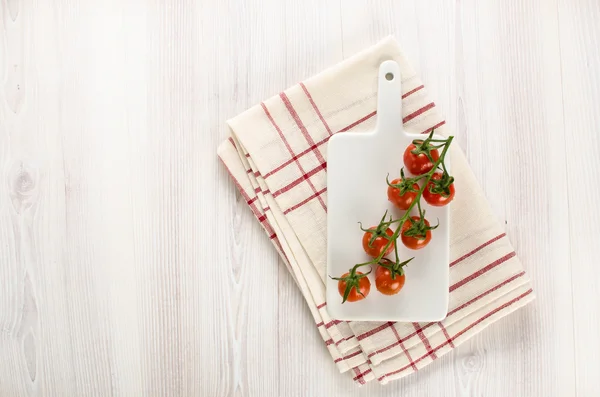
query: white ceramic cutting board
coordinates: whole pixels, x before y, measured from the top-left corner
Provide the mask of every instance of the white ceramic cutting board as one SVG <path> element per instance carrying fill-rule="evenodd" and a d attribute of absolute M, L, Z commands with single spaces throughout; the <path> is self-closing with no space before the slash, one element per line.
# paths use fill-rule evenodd
<path fill-rule="evenodd" d="M 403 132 L 400 67 L 395 61 L 385 61 L 380 65 L 378 83 L 377 128 L 373 131 L 337 133 L 328 142 L 327 174 L 328 200 L 328 249 L 327 276 L 339 277 L 355 265 L 370 260 L 362 247 L 362 237 L 364 233 L 359 227 L 358 222 L 362 222 L 365 228 L 377 225 L 386 209 L 396 218 L 402 216 L 403 211 L 396 209 L 387 199 L 386 174 L 391 180 L 400 176 L 400 170 L 403 166 L 403 152 L 413 139 L 424 139 L 422 135 L 410 135 Z M 434 226 L 439 219 L 439 227 L 432 231 L 432 241 L 422 250 L 409 250 L 398 238 L 398 247 L 401 260 L 416 257 L 405 269 L 406 279 L 403 289 L 397 295 L 387 296 L 380 293 L 375 288 L 375 267 L 370 275 L 371 289 L 367 298 L 361 301 L 341 303 L 342 299 L 338 292 L 337 281 L 327 278 L 327 308 L 332 318 L 342 320 L 423 322 L 441 320 L 446 316 L 448 305 L 449 239 L 449 207 L 433 207 L 421 200 L 428 219 Z M 445 160 L 446 167 L 450 167 L 448 155 Z M 362 267 L 361 271 L 366 272 L 369 267 Z M 417 214 L 416 208 L 412 211 Z"/>

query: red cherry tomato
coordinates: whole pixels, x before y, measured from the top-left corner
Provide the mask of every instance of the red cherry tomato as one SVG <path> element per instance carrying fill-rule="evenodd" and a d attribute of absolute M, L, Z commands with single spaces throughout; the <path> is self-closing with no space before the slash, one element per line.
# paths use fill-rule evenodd
<path fill-rule="evenodd" d="M 445 206 L 453 200 L 455 193 L 455 188 L 453 183 L 448 186 L 450 192 L 449 195 L 445 196 L 441 193 L 432 193 L 430 189 L 434 189 L 435 185 L 434 179 L 438 181 L 442 179 L 442 173 L 434 173 L 431 179 L 428 183 L 422 194 L 422 195 L 426 202 L 433 206 Z"/>
<path fill-rule="evenodd" d="M 401 210 L 407 210 L 416 198 L 417 192 L 419 188 L 418 184 L 414 183 L 412 186 L 415 191 L 408 191 L 401 195 L 400 189 L 389 185 L 387 190 L 388 200 Z M 398 185 L 402 182 L 402 178 L 397 178 L 390 183 L 393 185 Z"/>
<path fill-rule="evenodd" d="M 377 232 L 373 231 L 369 231 L 365 232 L 362 240 L 363 248 L 367 254 L 374 258 L 379 257 L 384 250 L 389 241 L 388 239 L 383 236 L 383 233 L 390 237 L 392 237 L 394 233 L 389 227 L 385 231 L 381 231 Z M 394 247 L 394 243 L 393 240 L 383 255 L 387 255 L 393 251 Z M 375 238 L 370 246 L 369 243 L 373 237 L 373 233 L 377 234 Z M 376 225 L 369 229 L 377 229 Z"/>
<path fill-rule="evenodd" d="M 416 149 L 415 145 L 411 143 L 406 149 L 403 156 L 404 164 L 409 172 L 415 175 L 420 175 L 424 174 L 428 172 L 433 168 L 433 164 L 426 155 L 422 153 L 417 155 L 411 152 Z M 432 149 L 430 153 L 433 160 L 436 161 L 439 159 L 439 153 L 437 149 Z"/>
<path fill-rule="evenodd" d="M 394 278 L 391 277 L 391 270 L 383 266 L 378 266 L 375 275 L 375 281 L 377 290 L 383 294 L 388 295 L 392 295 L 396 294 L 401 290 L 405 283 L 405 275 L 395 274 Z"/>
<path fill-rule="evenodd" d="M 346 300 L 350 302 L 354 302 L 359 301 L 367 297 L 370 291 L 371 282 L 367 277 L 361 277 L 358 281 L 358 292 L 356 286 L 352 287 Z M 340 296 L 344 296 L 347 285 L 347 281 L 343 280 L 338 280 L 338 291 Z M 347 277 L 350 273 L 345 273 L 341 278 Z M 355 275 L 362 275 L 362 272 L 357 271 Z"/>
<path fill-rule="evenodd" d="M 423 219 L 423 222 L 426 227 L 423 232 L 423 236 L 406 236 L 405 232 L 413 226 L 413 225 L 408 218 L 402 225 L 401 234 L 401 238 L 404 245 L 408 248 L 415 250 L 424 248 L 431 240 L 431 232 L 428 228 L 431 224 L 425 219 Z M 417 216 L 410 217 L 416 222 L 420 222 L 422 220 Z"/>

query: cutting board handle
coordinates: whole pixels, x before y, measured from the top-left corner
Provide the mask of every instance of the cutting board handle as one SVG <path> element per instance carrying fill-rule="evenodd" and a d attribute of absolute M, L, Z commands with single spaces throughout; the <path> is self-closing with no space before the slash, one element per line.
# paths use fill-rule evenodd
<path fill-rule="evenodd" d="M 378 79 L 377 119 L 377 134 L 384 136 L 389 134 L 396 135 L 403 133 L 402 110 L 402 92 L 400 67 L 395 61 L 387 60 L 380 65 Z"/>

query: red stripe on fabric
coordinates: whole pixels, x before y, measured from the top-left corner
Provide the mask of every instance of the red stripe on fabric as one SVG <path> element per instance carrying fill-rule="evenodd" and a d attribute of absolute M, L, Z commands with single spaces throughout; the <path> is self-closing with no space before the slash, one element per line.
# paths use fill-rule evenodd
<path fill-rule="evenodd" d="M 342 343 L 351 339 L 354 338 L 354 335 L 351 335 L 351 336 L 344 338 L 335 343 L 336 345 L 337 346 Z"/>
<path fill-rule="evenodd" d="M 355 335 L 351 335 L 351 336 L 341 339 L 336 342 L 335 343 L 336 346 L 340 344 L 353 338 L 354 336 Z M 331 340 L 331 338 L 326 341 L 325 342 L 327 346 L 334 343 L 332 338 Z"/>
<path fill-rule="evenodd" d="M 386 323 L 381 325 L 377 327 L 362 334 L 357 336 L 357 338 L 359 341 L 375 334 L 389 327 L 395 323 L 388 322 Z"/>
<path fill-rule="evenodd" d="M 523 276 L 525 273 L 524 271 L 517 274 L 500 283 L 488 290 L 473 298 L 467 302 L 455 308 L 448 313 L 448 317 L 449 316 L 461 310 L 470 305 L 476 301 L 487 295 L 508 284 L 518 278 Z"/>
<path fill-rule="evenodd" d="M 364 375 L 366 375 L 372 371 L 371 367 L 364 372 L 362 374 L 358 368 L 354 368 L 355 372 L 358 375 L 352 379 L 355 381 L 357 381 L 357 380 L 362 384 L 364 385 L 366 383 L 364 379 L 363 380 Z"/>
<path fill-rule="evenodd" d="M 300 85 L 308 98 L 313 108 L 319 117 L 325 127 L 327 131 L 330 136 L 332 135 L 332 132 L 321 113 L 308 90 L 305 85 L 301 82 L 300 81 Z"/>
<path fill-rule="evenodd" d="M 515 275 L 493 287 L 452 310 L 447 314 L 447 318 L 448 317 L 463 309 L 473 303 L 498 289 L 505 285 L 506 285 L 513 281 L 517 278 L 523 276 L 526 272 L 522 272 L 516 275 Z M 370 358 L 376 355 L 384 352 L 390 349 L 399 345 L 398 341 L 388 345 L 388 346 L 371 353 L 367 356 Z M 412 333 L 399 341 L 403 342 L 411 338 L 417 334 L 417 331 Z M 436 323 L 428 323 L 421 328 L 424 330 Z M 373 330 L 374 332 L 369 331 L 368 333 L 371 335 L 379 331 L 381 327 L 377 327 L 379 328 Z M 357 338 L 360 340 L 362 335 Z"/>
<path fill-rule="evenodd" d="M 275 121 L 264 103 L 261 103 L 261 108 L 262 106 L 263 110 L 278 133 L 289 153 L 293 156 L 295 156 L 294 155 L 293 151 L 284 135 L 282 131 Z"/>
<path fill-rule="evenodd" d="M 316 146 L 314 141 L 299 116 L 286 94 L 283 92 L 279 94 L 279 95 L 287 109 L 299 128 L 308 144 L 311 146 Z M 315 154 L 320 163 L 326 163 L 324 158 L 318 149 L 315 149 Z"/>
<path fill-rule="evenodd" d="M 271 235 L 276 235 L 276 234 L 268 220 L 268 219 L 265 218 L 265 219 L 262 223 L 269 238 L 271 238 Z"/>
<path fill-rule="evenodd" d="M 452 262 L 451 262 L 449 266 L 452 267 L 463 260 L 471 256 L 482 249 L 496 241 L 506 236 L 506 235 L 507 234 L 503 233 L 499 235 L 482 244 L 466 254 Z"/>
<path fill-rule="evenodd" d="M 320 164 L 320 165 L 308 172 L 304 174 L 295 180 L 275 192 L 273 192 L 271 196 L 276 197 L 290 190 L 294 187 L 298 185 L 302 182 L 308 179 L 322 170 L 326 170 L 326 164 Z"/>
<path fill-rule="evenodd" d="M 247 201 L 247 204 L 250 205 L 255 201 L 256 201 L 258 197 L 256 196 Z"/>
<path fill-rule="evenodd" d="M 259 177 L 260 176 L 260 172 L 257 171 L 255 172 L 254 173 L 252 169 L 248 169 L 246 170 L 247 174 L 252 174 L 256 177 Z"/>
<path fill-rule="evenodd" d="M 277 237 L 276 233 L 273 230 L 270 223 L 268 221 L 264 223 L 265 230 L 270 240 L 275 240 Z"/>
<path fill-rule="evenodd" d="M 446 329 L 442 323 L 440 322 L 438 322 L 438 324 L 445 336 L 447 341 L 452 348 L 455 348 L 455 346 Z"/>
<path fill-rule="evenodd" d="M 324 323 L 323 321 L 320 322 L 315 325 L 318 327 L 319 327 L 325 324 Z"/>
<path fill-rule="evenodd" d="M 295 155 L 289 143 L 285 137 L 282 131 L 273 118 L 267 108 L 265 104 L 261 102 L 261 106 L 263 110 L 278 133 L 283 142 L 291 156 L 294 157 Z M 323 208 L 327 211 L 326 205 L 323 200 L 317 192 L 315 187 L 313 183 L 312 183 L 310 179 L 305 179 L 311 188 L 315 193 L 315 195 L 319 200 Z M 305 171 L 300 163 L 296 158 L 296 163 L 300 171 L 305 175 Z"/>
<path fill-rule="evenodd" d="M 257 207 L 255 202 L 251 202 L 249 205 L 250 208 L 252 212 L 259 221 L 260 221 L 260 216 L 261 218 L 262 214 L 258 207 Z"/>
<path fill-rule="evenodd" d="M 403 118 L 403 123 L 405 123 L 411 120 L 429 110 L 436 106 L 433 102 L 425 106 L 410 114 Z"/>
<path fill-rule="evenodd" d="M 261 212 L 254 202 L 250 204 L 250 207 L 252 211 L 261 225 L 263 226 L 268 236 L 275 233 L 271 225 L 268 221 L 266 215 L 267 214 L 261 213 Z M 256 197 L 256 195 L 254 199 L 258 198 Z"/>
<path fill-rule="evenodd" d="M 483 268 L 472 274 L 459 281 L 450 287 L 449 291 L 451 292 L 462 286 L 472 280 L 478 277 L 497 266 L 516 256 L 516 254 L 514 251 L 496 260 Z"/>
<path fill-rule="evenodd" d="M 365 121 L 376 115 L 376 113 L 378 112 L 374 111 L 373 112 L 367 115 L 353 123 L 345 127 L 338 132 L 345 132 L 349 130 L 359 124 L 360 124 Z"/>
<path fill-rule="evenodd" d="M 409 362 L 413 367 L 416 372 L 417 368 L 413 361 L 411 356 L 409 352 L 405 347 L 397 331 L 393 325 L 393 323 L 389 322 L 390 326 L 397 340 L 403 351 L 403 352 L 409 361 Z"/>
<path fill-rule="evenodd" d="M 438 123 L 432 127 L 425 130 L 420 133 L 422 134 L 429 134 L 431 131 L 440 127 L 446 123 L 446 121 L 445 120 Z"/>
<path fill-rule="evenodd" d="M 358 355 L 362 353 L 362 349 L 361 351 L 360 349 L 355 352 L 348 355 L 343 358 L 344 360 L 349 359 Z"/>
<path fill-rule="evenodd" d="M 339 358 L 338 357 L 335 361 L 334 359 L 334 363 L 337 363 L 343 360 L 346 360 L 356 356 L 362 352 L 363 351 L 359 350 L 355 352 L 343 357 Z"/>
<path fill-rule="evenodd" d="M 533 292 L 531 288 L 525 292 L 517 297 L 494 309 L 466 327 L 462 330 L 458 332 L 451 338 L 445 342 L 444 342 L 435 348 L 434 351 L 438 350 L 452 342 L 465 333 L 489 317 L 501 310 L 515 303 L 523 298 Z M 377 379 L 381 382 L 385 377 L 393 375 L 401 372 L 407 369 L 411 365 L 407 365 L 399 369 L 386 374 Z M 430 354 L 426 354 L 416 360 L 415 363 L 416 364 L 425 358 Z"/>
<path fill-rule="evenodd" d="M 237 151 L 237 144 L 236 146 L 235 142 L 232 137 L 227 138 L 234 147 Z M 250 158 L 250 154 L 249 153 L 245 153 L 245 157 L 248 158 Z"/>
<path fill-rule="evenodd" d="M 232 137 L 229 137 L 228 139 L 233 146 L 233 147 L 237 149 L 237 147 L 235 143 L 235 142 Z"/>
<path fill-rule="evenodd" d="M 258 188 L 255 188 L 255 193 L 257 193 L 261 192 L 261 191 L 260 187 L 256 187 Z"/>
<path fill-rule="evenodd" d="M 324 308 L 322 307 L 326 306 L 326 302 L 323 303 L 319 305 L 318 304 L 316 308 L 319 309 Z"/>
<path fill-rule="evenodd" d="M 289 261 L 278 238 L 277 237 L 273 239 L 274 244 L 276 245 L 279 251 L 284 256 L 285 260 L 289 262 Z"/>
<path fill-rule="evenodd" d="M 330 136 L 329 136 L 312 146 L 295 156 L 292 159 L 288 160 L 282 164 L 271 171 L 270 171 L 264 175 L 264 179 L 270 176 L 279 171 L 288 165 L 292 163 L 297 160 L 304 155 L 314 150 L 319 146 L 327 142 L 330 138 Z"/>
<path fill-rule="evenodd" d="M 270 207 L 268 206 L 262 210 L 264 211 L 262 212 L 268 212 L 270 209 Z M 264 192 L 263 193 L 263 194 L 267 192 L 266 191 Z"/>
<path fill-rule="evenodd" d="M 286 215 L 290 212 L 302 206 L 308 202 L 316 197 L 318 197 L 322 194 L 328 189 L 326 187 L 321 190 L 310 196 L 301 202 L 295 205 L 284 211 L 284 215 Z"/>
<path fill-rule="evenodd" d="M 325 328 L 327 328 L 327 329 L 334 325 L 340 324 L 343 321 L 337 320 L 333 320 L 331 321 L 326 324 L 325 323 Z"/>
<path fill-rule="evenodd" d="M 221 160 L 223 164 L 227 170 L 243 198 L 244 198 L 249 205 L 254 201 L 254 200 L 250 198 L 234 175 L 228 167 L 225 162 Z M 259 214 L 258 216 L 253 208 L 253 212 L 255 212 L 255 216 L 259 217 Z M 252 210 L 252 205 L 251 208 Z"/>
<path fill-rule="evenodd" d="M 424 84 L 413 89 L 402 95 L 402 99 L 404 99 L 409 96 L 418 91 L 424 88 Z"/>
<path fill-rule="evenodd" d="M 413 322 L 412 324 L 421 340 L 423 343 L 428 353 L 432 358 L 432 359 L 436 359 L 437 357 L 434 351 L 433 351 L 428 339 L 423 332 L 422 328 L 421 327 L 418 323 Z"/>
<path fill-rule="evenodd" d="M 249 206 L 255 216 L 260 223 L 262 223 L 264 220 L 261 219 L 262 216 L 264 216 L 257 205 L 259 203 L 252 202 Z"/>

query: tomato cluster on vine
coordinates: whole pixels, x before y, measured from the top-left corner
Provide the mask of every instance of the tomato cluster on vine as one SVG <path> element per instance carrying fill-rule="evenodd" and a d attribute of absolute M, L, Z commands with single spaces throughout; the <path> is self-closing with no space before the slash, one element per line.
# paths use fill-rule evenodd
<path fill-rule="evenodd" d="M 418 250 L 427 246 L 432 238 L 432 232 L 438 225 L 431 226 L 421 205 L 421 197 L 431 206 L 444 206 L 449 204 L 455 196 L 454 178 L 448 174 L 444 160 L 453 139 L 452 135 L 445 139 L 434 139 L 433 129 L 425 140 L 414 140 L 406 148 L 403 155 L 404 166 L 400 171 L 400 177 L 390 181 L 386 178 L 388 199 L 398 209 L 405 212 L 401 217 L 394 219 L 386 211 L 378 224 L 366 229 L 360 226 L 364 233 L 362 240 L 363 249 L 372 259 L 367 262 L 357 264 L 340 277 L 333 279 L 338 281 L 338 290 L 343 299 L 341 303 L 361 301 L 369 295 L 371 283 L 368 277 L 372 270 L 365 273 L 358 271 L 359 267 L 377 265 L 375 276 L 376 290 L 385 295 L 395 295 L 402 289 L 405 283 L 404 267 L 415 257 L 401 261 L 398 254 L 398 236 L 404 246 L 412 250 Z M 419 215 L 410 215 L 411 210 L 416 207 Z M 395 260 L 385 258 L 394 251 Z M 404 169 L 412 175 L 406 177 Z M 391 229 L 396 224 L 396 230 Z"/>

